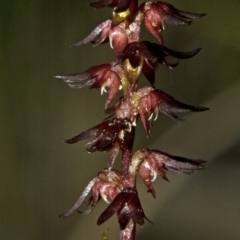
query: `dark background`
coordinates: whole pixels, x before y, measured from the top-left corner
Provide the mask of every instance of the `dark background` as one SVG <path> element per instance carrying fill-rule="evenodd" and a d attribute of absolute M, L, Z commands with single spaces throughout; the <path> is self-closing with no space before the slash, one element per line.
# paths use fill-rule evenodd
<path fill-rule="evenodd" d="M 100 97 L 100 90 L 74 90 L 52 76 L 56 75 L 80 72 L 91 66 L 112 61 L 114 56 L 108 44 L 93 49 L 90 45 L 72 50 L 69 45 L 86 36 L 98 24 L 111 16 L 111 9 L 95 10 L 89 7 L 87 0 L 55 1 L 16 1 L 12 0 L 0 2 L 0 75 L 1 79 L 0 94 L 0 124 L 1 128 L 0 143 L 0 239 L 35 240 L 54 240 L 101 239 L 101 234 L 109 228 L 109 239 L 118 239 L 118 226 L 115 216 L 98 228 L 96 224 L 97 217 L 107 205 L 101 201 L 91 214 L 86 216 L 77 214 L 68 219 L 58 219 L 58 215 L 71 207 L 89 181 L 98 171 L 106 166 L 106 157 L 104 153 L 87 154 L 84 146 L 86 142 L 70 145 L 63 144 L 63 140 L 71 137 L 97 124 L 105 117 L 103 108 L 106 95 Z M 140 122 L 136 138 L 135 149 L 145 147 L 162 150 L 175 155 L 208 160 L 208 169 L 190 176 L 168 173 L 169 183 L 158 178 L 154 184 L 157 195 L 155 201 L 145 188 L 139 180 L 139 193 L 145 213 L 154 225 L 147 223 L 142 228 L 138 227 L 137 239 L 166 239 L 170 240 L 193 239 L 238 240 L 240 235 L 240 147 L 240 23 L 239 16 L 240 0 L 224 0 L 214 1 L 204 0 L 190 1 L 172 0 L 171 3 L 177 8 L 192 12 L 207 13 L 206 17 L 196 21 L 189 27 L 176 27 L 167 25 L 163 36 L 167 47 L 181 51 L 188 51 L 202 46 L 201 52 L 194 58 L 180 62 L 179 66 L 171 71 L 160 65 L 158 69 L 157 87 L 169 93 L 179 100 L 190 104 L 210 107 L 210 111 L 191 115 L 183 122 L 177 123 L 162 115 L 154 124 L 151 136 L 147 139 Z M 151 35 L 144 30 L 141 38 L 155 41 Z M 141 76 L 140 84 L 147 84 L 146 80 Z"/>

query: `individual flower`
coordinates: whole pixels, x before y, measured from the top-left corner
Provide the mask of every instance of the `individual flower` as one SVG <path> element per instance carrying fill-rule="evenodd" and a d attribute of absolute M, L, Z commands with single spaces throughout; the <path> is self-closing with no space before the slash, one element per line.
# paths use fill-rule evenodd
<path fill-rule="evenodd" d="M 147 219 L 142 208 L 138 195 L 136 188 L 124 188 L 114 199 L 110 204 L 100 216 L 98 219 L 97 224 L 100 225 L 103 223 L 116 213 L 117 215 L 121 230 L 125 229 L 128 224 L 131 220 L 135 223 L 142 225 L 144 224 L 144 219 Z"/>
<path fill-rule="evenodd" d="M 91 211 L 101 198 L 108 203 L 112 202 L 113 199 L 121 192 L 122 188 L 122 181 L 120 173 L 116 170 L 110 170 L 105 169 L 105 170 L 100 171 L 96 177 L 92 179 L 84 190 L 83 192 L 74 205 L 68 211 L 63 214 L 62 213 L 59 217 L 65 218 L 70 216 L 77 211 L 79 211 L 78 209 L 82 206 L 90 192 L 91 192 L 91 196 L 87 203 L 89 207 L 89 209 L 84 213 L 88 213 Z"/>
<path fill-rule="evenodd" d="M 108 42 L 110 42 L 110 46 L 114 49 L 116 56 L 120 55 L 125 47 L 126 47 L 128 43 L 139 40 L 140 32 L 140 28 L 141 20 L 139 20 L 139 15 L 137 15 L 134 22 L 129 23 L 127 22 L 113 23 L 113 20 L 107 20 L 99 24 L 88 36 L 81 40 L 71 45 L 71 47 L 78 47 L 86 44 L 91 43 L 95 46 Z M 100 35 L 101 36 L 97 39 L 98 35 Z"/>
<path fill-rule="evenodd" d="M 201 160 L 194 160 L 181 157 L 175 156 L 156 150 L 143 149 L 136 152 L 133 156 L 131 161 L 130 170 L 130 174 L 135 176 L 138 172 L 142 179 L 144 183 L 147 186 L 149 193 L 150 191 L 155 198 L 155 191 L 153 187 L 152 182 L 156 179 L 157 175 L 161 176 L 163 179 L 168 181 L 165 171 L 172 171 L 180 173 L 190 174 L 197 170 L 201 170 L 206 169 L 204 165 L 205 161 Z"/>
<path fill-rule="evenodd" d="M 113 21 L 111 20 L 106 20 L 98 25 L 88 36 L 81 40 L 71 45 L 71 47 L 78 47 L 86 44 L 91 43 L 95 46 L 108 42 L 110 42 L 110 45 L 114 50 L 117 57 L 123 50 L 130 40 L 131 42 L 133 38 L 134 39 L 138 40 L 139 36 L 140 33 L 138 28 L 134 27 L 134 35 L 131 30 L 131 26 L 134 25 L 133 23 L 129 25 L 129 29 L 127 31 L 127 27 L 125 22 L 120 23 L 116 24 L 113 25 Z M 99 39 L 95 40 L 99 34 L 100 35 Z"/>
<path fill-rule="evenodd" d="M 128 74 L 128 79 L 130 79 L 130 82 L 135 82 L 141 72 L 144 63 L 145 65 L 148 61 L 153 62 L 157 62 L 157 57 L 153 56 L 150 52 L 145 44 L 141 42 L 131 42 L 125 47 L 123 51 L 118 57 L 121 61 L 125 62 L 125 67 Z"/>
<path fill-rule="evenodd" d="M 193 112 L 199 112 L 208 110 L 208 108 L 189 105 L 184 103 L 182 103 L 163 91 L 149 87 L 145 87 L 140 89 L 136 93 L 143 97 L 141 97 L 139 105 L 139 114 L 142 122 L 147 133 L 148 136 L 150 132 L 151 123 L 151 119 L 155 113 L 155 120 L 157 119 L 159 111 L 171 118 L 175 120 L 181 120 L 183 119 L 176 115 L 176 113 Z"/>
<path fill-rule="evenodd" d="M 74 88 L 81 88 L 86 86 L 90 86 L 90 88 L 101 88 L 101 94 L 103 94 L 103 92 L 107 92 L 105 88 L 108 88 L 108 94 L 105 105 L 105 108 L 107 108 L 110 102 L 113 100 L 120 88 L 121 83 L 120 78 L 124 73 L 124 71 L 123 67 L 119 64 L 115 62 L 110 63 L 112 64 L 104 64 L 96 66 L 91 67 L 85 71 L 81 73 L 75 74 L 56 76 L 56 78 L 62 79 L 65 82 L 71 87 Z"/>
<path fill-rule="evenodd" d="M 188 12 L 181 11 L 177 9 L 172 5 L 166 2 L 158 1 L 152 2 L 148 1 L 150 2 L 144 2 L 139 8 L 140 10 L 144 12 L 144 17 L 145 25 L 146 27 L 153 36 L 163 45 L 163 41 L 161 33 L 164 28 L 164 22 L 175 25 L 182 25 L 182 26 L 191 24 L 191 21 L 187 21 L 186 19 L 194 19 L 203 17 L 205 14 L 190 13 Z"/>
<path fill-rule="evenodd" d="M 106 113 L 110 114 L 114 114 L 117 118 L 125 118 L 129 119 L 132 123 L 133 126 L 137 125 L 136 124 L 136 118 L 138 113 L 136 108 L 135 110 L 132 105 L 133 103 L 132 98 L 130 97 L 125 97 L 127 98 L 121 97 L 113 106 L 109 107 L 106 111 Z"/>
<path fill-rule="evenodd" d="M 171 69 L 179 64 L 178 63 L 170 64 L 166 59 L 166 57 L 171 56 L 180 59 L 187 59 L 192 57 L 196 55 L 200 50 L 200 48 L 194 50 L 189 52 L 181 52 L 173 50 L 161 45 L 147 41 L 140 42 L 132 42 L 127 45 L 119 56 L 118 56 L 121 61 L 127 61 L 125 65 L 128 73 L 131 74 L 131 72 L 135 73 L 135 78 L 137 78 L 141 70 L 152 86 L 155 86 L 155 75 L 156 69 L 158 64 L 161 64 Z"/>
<path fill-rule="evenodd" d="M 120 149 L 123 154 L 127 151 L 131 151 L 133 145 L 134 133 L 134 129 L 131 124 L 130 120 L 125 119 L 113 118 L 115 119 L 105 121 L 99 124 L 94 127 L 89 129 L 70 139 L 64 142 L 71 144 L 92 137 L 94 139 L 86 144 L 92 146 L 86 150 L 90 152 L 99 151 L 107 151 L 108 157 L 108 164 L 109 168 L 111 168 L 118 153 Z"/>

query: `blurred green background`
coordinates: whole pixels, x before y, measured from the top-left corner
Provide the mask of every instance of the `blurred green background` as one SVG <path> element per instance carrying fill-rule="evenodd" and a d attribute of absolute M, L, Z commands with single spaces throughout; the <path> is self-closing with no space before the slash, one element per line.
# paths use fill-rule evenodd
<path fill-rule="evenodd" d="M 84 141 L 74 145 L 65 145 L 63 141 L 97 124 L 105 117 L 103 109 L 105 96 L 100 96 L 100 90 L 74 90 L 52 76 L 80 72 L 91 66 L 112 61 L 114 56 L 108 44 L 93 49 L 90 45 L 72 50 L 69 45 L 84 37 L 100 22 L 111 16 L 111 9 L 95 10 L 89 7 L 87 0 L 55 1 L 18 1 L 12 0 L 0 2 L 0 74 L 1 78 L 0 97 L 1 154 L 0 159 L 0 240 L 16 239 L 21 240 L 54 240 L 101 239 L 101 234 L 109 227 L 109 239 L 118 239 L 118 227 L 115 216 L 99 228 L 96 224 L 97 217 L 107 205 L 102 202 L 88 216 L 76 214 L 67 220 L 56 217 L 72 206 L 90 179 L 94 177 L 98 171 L 106 166 L 105 153 L 87 154 Z M 208 160 L 208 169 L 190 176 L 168 173 L 170 184 L 159 179 L 154 184 L 158 197 L 154 200 L 139 180 L 139 192 L 146 215 L 155 225 L 147 223 L 142 227 L 138 227 L 137 239 L 166 239 L 171 240 L 192 239 L 197 240 L 204 239 L 240 239 L 240 147 L 240 22 L 239 17 L 240 1 L 172 0 L 173 5 L 182 10 L 208 13 L 206 17 L 196 21 L 189 27 L 176 27 L 167 25 L 163 36 L 167 47 L 181 51 L 188 51 L 201 46 L 201 52 L 195 57 L 189 60 L 181 61 L 178 67 L 171 71 L 159 65 L 158 72 L 157 86 L 182 102 L 209 107 L 211 111 L 199 114 L 189 115 L 185 122 L 177 123 L 162 115 L 154 124 L 151 137 L 147 139 L 140 122 L 136 138 L 135 149 L 146 147 L 158 149 L 175 155 Z M 142 39 L 154 40 L 150 34 L 143 30 Z M 140 84 L 147 84 L 142 76 Z"/>

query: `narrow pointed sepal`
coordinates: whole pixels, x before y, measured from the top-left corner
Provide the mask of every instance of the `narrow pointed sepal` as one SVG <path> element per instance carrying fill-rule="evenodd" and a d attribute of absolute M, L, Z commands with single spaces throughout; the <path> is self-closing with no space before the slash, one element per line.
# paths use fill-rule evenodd
<path fill-rule="evenodd" d="M 77 47 L 90 43 L 95 43 L 95 45 L 98 45 L 99 44 L 106 41 L 108 39 L 108 35 L 111 28 L 112 21 L 110 20 L 106 20 L 100 24 L 85 38 L 69 46 L 72 47 Z M 97 44 L 96 43 L 95 41 L 96 37 L 101 33 L 102 33 L 100 38 L 97 40 Z"/>

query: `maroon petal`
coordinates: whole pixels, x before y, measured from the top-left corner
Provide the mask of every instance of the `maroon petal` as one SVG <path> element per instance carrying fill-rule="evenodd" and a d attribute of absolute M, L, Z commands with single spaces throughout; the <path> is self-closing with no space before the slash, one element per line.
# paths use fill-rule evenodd
<path fill-rule="evenodd" d="M 192 51 L 186 52 L 181 52 L 173 50 L 170 49 L 164 46 L 163 45 L 163 50 L 166 55 L 168 56 L 172 56 L 179 59 L 187 59 L 192 57 L 196 55 L 201 49 L 202 48 L 198 48 Z"/>
<path fill-rule="evenodd" d="M 110 67 L 110 64 L 102 64 L 100 65 L 91 67 L 85 71 L 80 73 L 64 75 L 56 76 L 55 77 L 60 79 L 69 84 L 78 85 L 76 84 L 81 84 L 82 81 L 91 80 L 95 79 L 96 77 L 100 78 Z"/>
<path fill-rule="evenodd" d="M 96 136 L 98 132 L 97 129 L 97 127 L 94 127 L 90 129 L 85 131 L 74 137 L 70 139 L 64 141 L 67 142 L 65 143 L 72 144 L 85 139 Z"/>
<path fill-rule="evenodd" d="M 163 42 L 162 35 L 161 33 L 164 28 L 163 17 L 163 16 L 159 14 L 159 11 L 155 9 L 152 9 L 145 12 L 145 16 L 144 21 L 145 21 L 145 25 L 149 32 L 162 44 Z"/>
<path fill-rule="evenodd" d="M 146 47 L 144 43 L 140 42 L 132 42 L 127 45 L 123 51 L 123 53 L 118 57 L 123 61 L 129 59 L 130 64 L 135 68 L 141 65 L 142 58 L 153 62 L 156 62 L 157 58 L 151 54 L 147 47 Z"/>
<path fill-rule="evenodd" d="M 141 177 L 143 182 L 146 186 L 148 190 L 152 194 L 155 199 L 156 196 L 155 191 L 153 186 L 151 176 L 151 171 L 152 173 L 151 167 L 148 162 L 143 162 L 140 167 L 139 170 L 139 174 Z"/>
<path fill-rule="evenodd" d="M 110 31 L 112 22 L 111 20 L 106 20 L 97 26 L 87 37 L 80 41 L 71 45 L 71 47 L 76 47 L 81 46 L 85 44 L 87 44 L 93 41 L 97 36 L 98 35 L 102 32 L 103 32 L 101 38 L 100 36 L 100 40 L 98 40 L 98 44 L 99 44 L 104 41 L 105 41 L 108 36 L 108 32 Z"/>
<path fill-rule="evenodd" d="M 114 146 L 109 149 L 108 149 L 107 153 L 108 159 L 108 168 L 111 169 L 118 154 L 120 149 L 119 150 L 119 145 L 116 143 Z"/>
<path fill-rule="evenodd" d="M 75 212 L 78 210 L 78 209 L 82 204 L 85 200 L 87 196 L 91 190 L 98 180 L 98 178 L 94 178 L 87 186 L 81 195 L 73 206 L 73 207 L 63 214 L 59 215 L 59 217 L 65 218 L 70 216 Z"/>
<path fill-rule="evenodd" d="M 123 208 L 127 198 L 128 193 L 122 192 L 118 194 L 110 204 L 99 217 L 97 223 L 99 225 L 100 225 L 106 221 L 112 216 L 116 213 L 120 211 Z"/>
<path fill-rule="evenodd" d="M 108 79 L 107 80 L 102 86 L 103 87 L 108 87 L 109 91 L 108 90 L 108 94 L 105 105 L 105 109 L 107 109 L 108 105 L 110 104 L 117 94 L 119 90 L 121 84 L 119 76 L 115 73 L 114 72 L 110 72 L 108 75 Z"/>
<path fill-rule="evenodd" d="M 176 120 L 181 120 L 181 118 L 180 118 L 173 113 L 190 112 L 199 112 L 209 110 L 208 108 L 204 107 L 193 106 L 183 103 L 179 102 L 179 101 L 174 99 L 173 97 L 166 93 L 160 90 L 154 90 L 153 93 L 156 97 L 158 100 L 158 106 L 160 111 L 164 114 Z"/>
<path fill-rule="evenodd" d="M 109 35 L 110 43 L 115 52 L 116 56 L 119 56 L 123 51 L 126 46 L 127 46 L 128 42 L 128 37 L 125 29 L 120 27 L 121 26 L 116 26 L 112 28 L 110 33 Z"/>
<path fill-rule="evenodd" d="M 160 45 L 155 43 L 152 43 L 148 41 L 143 41 L 142 43 L 146 46 L 150 53 L 158 59 L 158 61 L 162 61 L 160 60 L 163 59 L 168 56 L 171 56 L 180 59 L 185 59 L 190 58 L 196 55 L 201 49 L 202 48 L 198 48 L 192 51 L 186 52 L 181 52 L 173 50 L 170 49 L 165 46 Z"/>
<path fill-rule="evenodd" d="M 161 2 L 159 1 L 154 3 L 155 7 L 162 11 L 164 16 L 175 16 L 180 18 L 193 19 L 200 18 L 206 15 L 206 14 L 191 13 L 189 12 L 182 11 L 176 8 L 172 5 L 171 4 L 166 2 Z"/>
<path fill-rule="evenodd" d="M 70 144 L 75 143 L 77 142 L 88 138 L 97 136 L 100 133 L 98 132 L 102 133 L 104 130 L 105 129 L 109 126 L 109 121 L 105 121 L 97 125 L 96 126 L 89 129 L 70 139 L 65 141 L 65 142 Z"/>
<path fill-rule="evenodd" d="M 131 217 L 133 220 L 133 221 L 142 226 L 144 223 L 144 219 L 146 218 L 143 210 L 139 199 L 138 196 L 137 191 L 130 194 L 129 194 L 127 202 L 129 208 L 130 214 L 131 212 Z"/>
<path fill-rule="evenodd" d="M 141 102 L 139 108 L 139 112 L 140 118 L 147 133 L 147 136 L 149 136 L 151 126 L 151 122 L 150 120 L 152 113 L 158 111 L 157 106 L 157 102 L 155 98 L 153 98 L 151 94 L 148 95 L 144 96 L 141 100 Z"/>
<path fill-rule="evenodd" d="M 160 151 L 154 150 L 152 150 L 153 156 L 155 158 L 163 164 L 164 164 L 164 167 L 168 170 L 184 173 L 191 173 L 197 170 L 202 170 L 206 168 L 203 164 L 207 161 L 201 160 L 196 160 L 184 158 L 183 157 L 173 156 L 169 154 Z"/>
<path fill-rule="evenodd" d="M 144 61 L 142 69 L 142 71 L 144 75 L 147 79 L 150 82 L 151 86 L 155 87 L 155 76 L 156 66 L 157 68 L 156 63 L 154 63 L 150 61 Z"/>
<path fill-rule="evenodd" d="M 178 17 L 171 15 L 165 15 L 163 19 L 165 19 L 163 20 L 169 24 L 170 24 L 178 26 L 187 26 L 191 24 L 191 21 L 187 21 Z"/>
<path fill-rule="evenodd" d="M 167 56 L 171 56 L 180 59 L 185 59 L 190 58 L 196 55 L 200 50 L 200 48 L 194 50 L 189 52 L 177 52 L 179 51 L 172 50 L 164 46 L 154 43 L 152 43 L 148 41 L 143 41 L 142 44 L 144 44 L 152 55 L 157 58 L 158 63 L 159 63 L 171 69 L 176 66 L 178 65 L 178 63 L 174 64 L 171 64 L 167 62 L 166 58 Z"/>
<path fill-rule="evenodd" d="M 177 9 L 175 9 L 175 15 L 181 17 L 191 19 L 195 19 L 204 17 L 206 14 L 193 13 L 181 11 Z"/>
<path fill-rule="evenodd" d="M 106 133 L 100 133 L 97 138 L 96 138 L 92 141 L 86 144 L 92 146 L 89 148 L 87 148 L 87 151 L 90 153 L 97 151 L 106 151 L 111 148 L 114 144 L 116 140 L 116 134 L 112 132 L 113 133 L 109 133 L 110 132 Z"/>
<path fill-rule="evenodd" d="M 125 204 L 125 205 L 118 215 L 118 221 L 120 226 L 120 230 L 121 230 L 125 229 L 132 218 L 132 214 L 127 204 Z"/>

